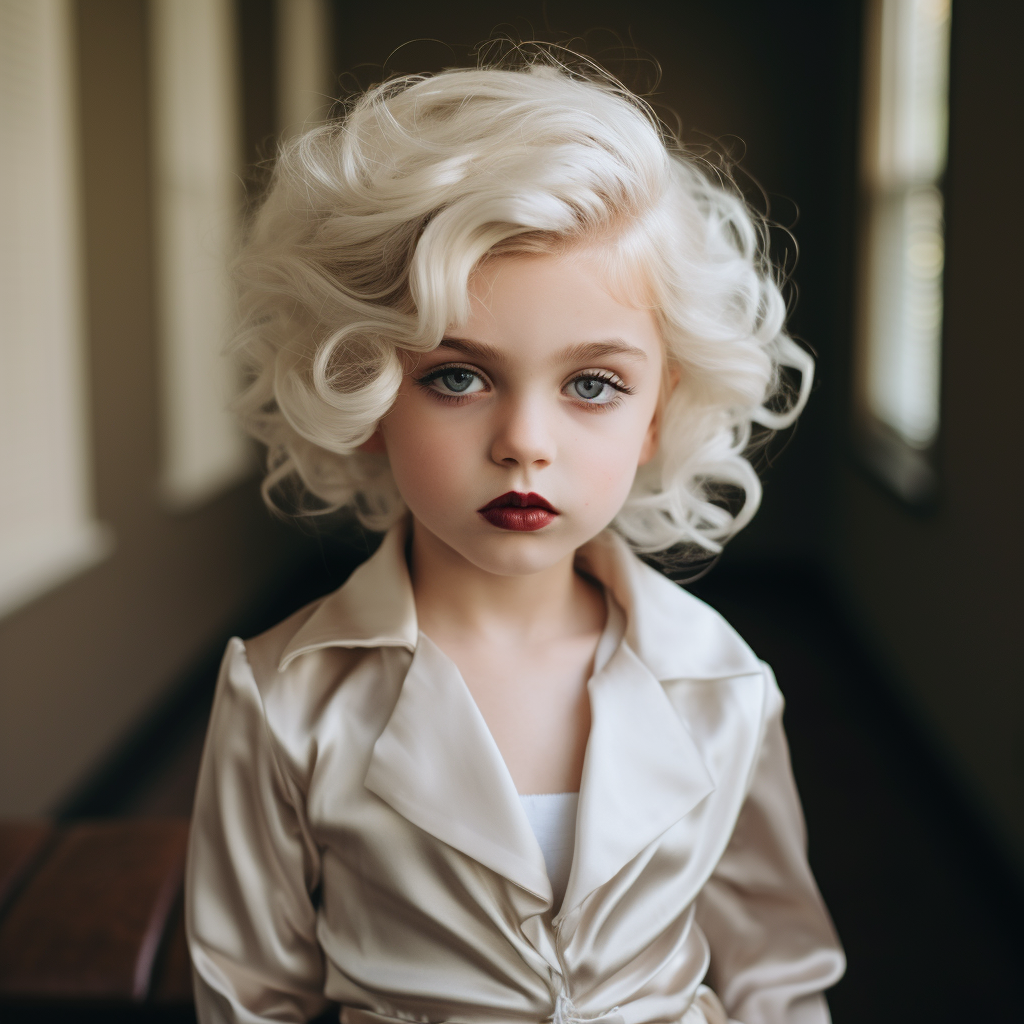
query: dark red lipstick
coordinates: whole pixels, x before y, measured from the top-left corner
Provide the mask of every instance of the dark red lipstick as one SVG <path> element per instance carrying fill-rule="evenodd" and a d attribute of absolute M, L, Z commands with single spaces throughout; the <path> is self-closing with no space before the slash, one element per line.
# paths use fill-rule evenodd
<path fill-rule="evenodd" d="M 477 510 L 489 523 L 501 529 L 519 531 L 535 531 L 549 524 L 559 513 L 545 498 L 533 492 L 527 494 L 511 491 L 496 498 Z"/>

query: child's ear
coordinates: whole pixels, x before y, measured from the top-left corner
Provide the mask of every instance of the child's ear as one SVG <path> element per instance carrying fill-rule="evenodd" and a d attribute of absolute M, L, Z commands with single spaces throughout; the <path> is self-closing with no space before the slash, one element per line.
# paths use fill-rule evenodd
<path fill-rule="evenodd" d="M 670 367 L 666 372 L 667 376 L 663 392 L 648 428 L 647 433 L 642 444 L 638 459 L 638 466 L 644 465 L 652 459 L 657 452 L 660 438 L 660 425 L 664 405 L 668 397 L 678 384 L 681 373 L 680 367 Z"/>
<path fill-rule="evenodd" d="M 386 446 L 379 423 L 374 433 L 368 439 L 358 446 L 359 451 L 369 454 L 386 454 Z"/>

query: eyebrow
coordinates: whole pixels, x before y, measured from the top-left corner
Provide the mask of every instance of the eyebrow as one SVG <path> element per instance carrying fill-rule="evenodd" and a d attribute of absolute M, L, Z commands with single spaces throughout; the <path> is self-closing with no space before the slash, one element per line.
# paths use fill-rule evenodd
<path fill-rule="evenodd" d="M 612 339 L 604 341 L 581 343 L 567 347 L 556 355 L 556 361 L 566 363 L 590 361 L 613 355 L 619 355 L 636 360 L 647 361 L 647 353 L 642 349 L 618 339 Z M 508 356 L 499 349 L 481 342 L 445 336 L 438 347 L 449 348 L 462 353 L 468 357 L 501 365 L 507 364 Z"/>

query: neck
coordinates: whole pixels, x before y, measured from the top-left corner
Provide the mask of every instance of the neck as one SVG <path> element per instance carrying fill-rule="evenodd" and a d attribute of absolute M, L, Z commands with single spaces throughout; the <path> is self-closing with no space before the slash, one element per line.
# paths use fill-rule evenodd
<path fill-rule="evenodd" d="M 452 634 L 496 643 L 539 642 L 594 630 L 596 620 L 604 621 L 604 602 L 599 592 L 574 571 L 574 553 L 540 571 L 525 575 L 505 576 L 482 570 L 413 521 L 410 569 L 420 629 L 433 639 Z"/>

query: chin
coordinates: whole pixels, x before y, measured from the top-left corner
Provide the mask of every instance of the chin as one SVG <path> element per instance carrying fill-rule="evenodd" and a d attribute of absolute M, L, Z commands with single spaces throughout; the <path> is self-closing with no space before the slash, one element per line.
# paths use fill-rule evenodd
<path fill-rule="evenodd" d="M 545 545 L 541 546 L 534 542 L 526 544 L 518 543 L 501 545 L 496 551 L 494 546 L 482 546 L 472 551 L 463 552 L 464 556 L 481 570 L 500 576 L 514 577 L 531 575 L 549 569 L 565 557 L 566 553 L 560 545 L 557 549 Z M 522 538 L 514 538 L 519 543 Z"/>
<path fill-rule="evenodd" d="M 512 577 L 529 575 L 544 571 L 556 564 L 574 551 L 578 545 L 541 531 L 527 533 L 494 531 L 493 535 L 477 536 L 468 541 L 463 537 L 454 543 L 446 542 L 460 555 L 479 569 L 495 575 Z"/>

